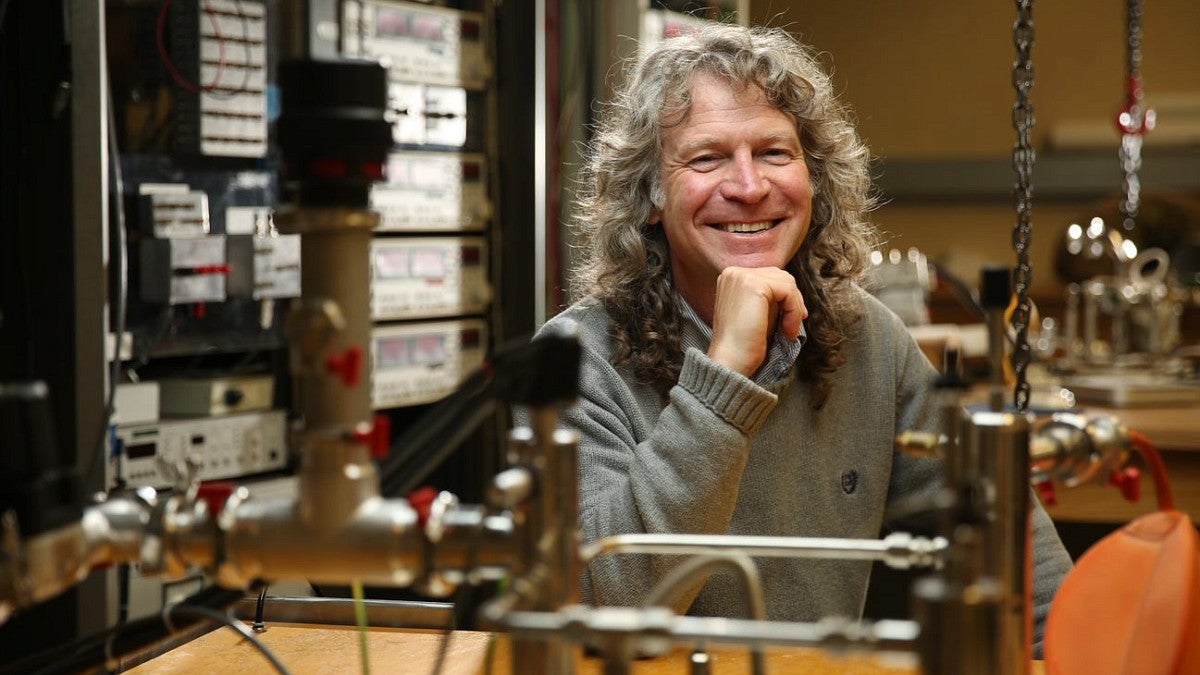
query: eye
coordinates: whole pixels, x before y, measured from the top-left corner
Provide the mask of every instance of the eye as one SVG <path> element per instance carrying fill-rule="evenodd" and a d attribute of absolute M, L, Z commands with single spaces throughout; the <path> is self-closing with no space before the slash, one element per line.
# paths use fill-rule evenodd
<path fill-rule="evenodd" d="M 781 164 L 789 162 L 794 159 L 794 155 L 791 150 L 784 148 L 770 148 L 760 153 L 764 158 L 773 163 Z"/>
<path fill-rule="evenodd" d="M 691 168 L 702 171 L 708 170 L 715 168 L 721 157 L 715 154 L 705 154 L 692 158 L 688 163 Z"/>

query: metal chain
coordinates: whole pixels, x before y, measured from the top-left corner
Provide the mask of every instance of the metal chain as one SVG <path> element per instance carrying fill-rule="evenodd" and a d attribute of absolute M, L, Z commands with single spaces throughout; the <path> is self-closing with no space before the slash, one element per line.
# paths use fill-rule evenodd
<path fill-rule="evenodd" d="M 1123 172 L 1123 197 L 1120 203 L 1120 210 L 1122 217 L 1122 229 L 1127 233 L 1133 231 L 1140 204 L 1140 183 L 1138 175 L 1142 162 L 1141 153 L 1144 133 L 1154 126 L 1154 112 L 1143 109 L 1142 101 L 1143 95 L 1140 71 L 1141 59 L 1141 36 L 1142 0 L 1127 0 L 1127 94 L 1126 107 L 1118 114 L 1117 125 L 1122 134 L 1119 156 L 1120 165 Z"/>
<path fill-rule="evenodd" d="M 1011 361 L 1017 380 L 1014 392 L 1014 405 L 1019 412 L 1027 411 L 1030 395 L 1030 387 L 1027 380 L 1027 368 L 1032 359 L 1028 336 L 1030 309 L 1029 291 L 1032 279 L 1030 256 L 1032 233 L 1032 192 L 1031 183 L 1035 152 L 1032 145 L 1032 131 L 1035 119 L 1030 93 L 1034 83 L 1034 68 L 1030 58 L 1035 36 L 1032 15 L 1033 0 L 1016 0 L 1018 15 L 1013 27 L 1013 37 L 1017 52 L 1012 71 L 1012 79 L 1016 94 L 1012 118 L 1017 140 L 1014 146 L 1012 163 L 1017 175 L 1015 187 L 1016 226 L 1013 232 L 1013 246 L 1017 260 L 1013 281 L 1018 303 L 1010 321 L 1017 334 Z"/>

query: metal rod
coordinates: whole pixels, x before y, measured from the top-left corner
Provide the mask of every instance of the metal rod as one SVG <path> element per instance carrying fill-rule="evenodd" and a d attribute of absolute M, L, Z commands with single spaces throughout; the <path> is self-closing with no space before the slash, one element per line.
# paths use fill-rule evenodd
<path fill-rule="evenodd" d="M 947 546 L 946 541 L 940 538 L 932 540 L 897 533 L 882 539 L 859 539 L 835 538 L 675 534 L 651 534 L 637 533 L 610 536 L 585 545 L 580 554 L 585 563 L 601 556 L 616 553 L 663 554 L 711 554 L 736 550 L 749 556 L 859 560 L 888 560 L 900 557 L 906 558 L 918 564 L 930 564 Z"/>
<path fill-rule="evenodd" d="M 675 643 L 697 646 L 712 643 L 765 646 L 814 647 L 835 648 L 839 650 L 912 655 L 921 628 L 916 622 L 907 620 L 882 620 L 875 622 L 861 622 L 844 619 L 826 619 L 816 622 L 767 622 L 719 617 L 678 616 L 663 608 L 592 607 L 576 606 L 553 612 L 516 611 L 505 614 L 501 622 L 505 631 L 527 639 L 561 639 L 566 635 L 577 641 L 593 633 L 641 635 L 651 640 L 669 639 Z"/>
<path fill-rule="evenodd" d="M 548 80 L 546 61 L 547 44 L 546 25 L 546 0 L 535 0 L 535 24 L 533 28 L 535 53 L 534 58 L 535 79 L 534 88 L 534 201 L 533 223 L 534 227 L 534 314 L 535 328 L 539 327 L 548 319 L 547 297 L 547 279 L 551 272 L 547 269 L 548 213 L 547 197 L 549 188 L 548 181 L 547 136 L 550 132 L 548 128 L 547 94 Z"/>

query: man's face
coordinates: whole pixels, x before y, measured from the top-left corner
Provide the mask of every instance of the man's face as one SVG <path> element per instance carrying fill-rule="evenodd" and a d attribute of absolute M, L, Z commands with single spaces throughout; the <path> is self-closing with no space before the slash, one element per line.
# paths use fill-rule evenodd
<path fill-rule="evenodd" d="M 701 315 L 711 319 L 716 278 L 726 266 L 783 268 L 797 253 L 807 233 L 811 217 L 812 189 L 801 145 L 792 117 L 771 106 L 756 86 L 738 90 L 713 76 L 699 75 L 691 86 L 692 104 L 683 122 L 664 129 L 662 179 L 666 203 L 653 211 L 651 223 L 663 225 L 671 251 L 673 279 L 678 290 Z"/>

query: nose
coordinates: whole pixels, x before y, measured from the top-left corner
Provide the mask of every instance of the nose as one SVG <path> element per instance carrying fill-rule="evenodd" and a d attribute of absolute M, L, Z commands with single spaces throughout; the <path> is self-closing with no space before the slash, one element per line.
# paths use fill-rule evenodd
<path fill-rule="evenodd" d="M 733 160 L 727 167 L 727 174 L 722 182 L 722 195 L 726 198 L 732 200 L 752 203 L 763 199 L 768 193 L 770 189 L 770 183 L 764 178 L 751 153 L 743 151 L 734 154 Z"/>

